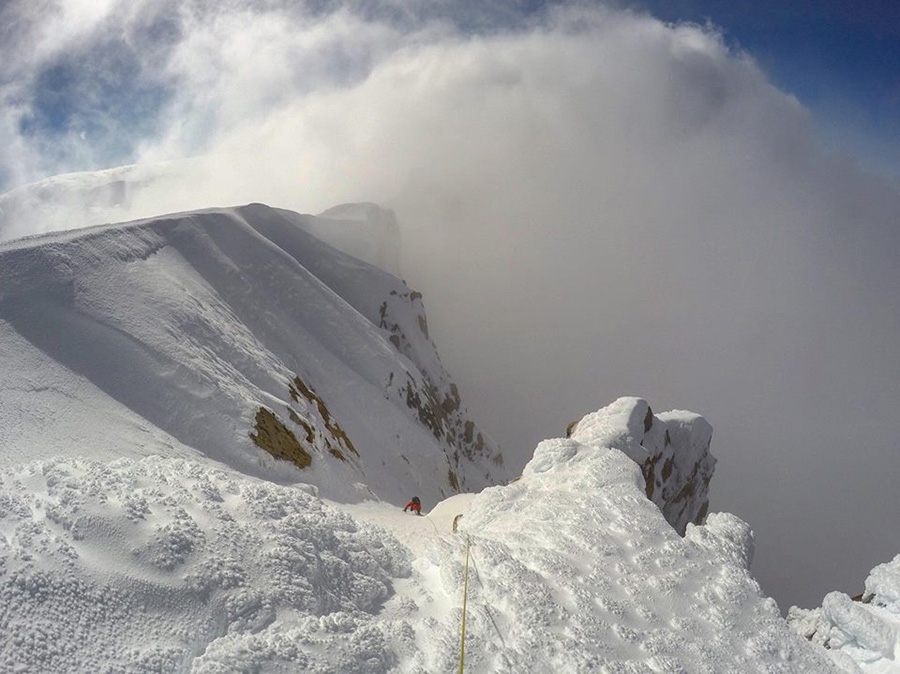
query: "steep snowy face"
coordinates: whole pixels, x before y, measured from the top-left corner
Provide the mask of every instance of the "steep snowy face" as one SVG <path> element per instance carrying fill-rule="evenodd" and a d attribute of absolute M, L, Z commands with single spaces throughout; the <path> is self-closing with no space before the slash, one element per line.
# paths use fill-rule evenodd
<path fill-rule="evenodd" d="M 475 489 L 506 479 L 499 450 L 470 418 L 429 337 L 421 297 L 394 276 L 331 248 L 273 209 L 256 204 L 239 209 L 204 211 L 17 241 L 0 246 L 0 352 L 6 365 L 0 376 L 0 443 L 7 463 L 62 454 L 109 458 L 155 454 L 191 456 L 199 452 L 248 474 L 316 484 L 332 497 L 348 500 L 374 494 L 397 503 L 416 492 L 430 503 L 462 489 Z"/>
<path fill-rule="evenodd" d="M 624 396 L 609 406 L 589 415 L 570 427 L 569 434 L 572 439 L 587 445 L 614 448 L 620 450 L 640 466 L 645 485 L 645 493 L 660 509 L 669 523 L 683 536 L 689 523 L 701 524 L 709 509 L 708 492 L 716 461 L 709 451 L 713 429 L 699 414 L 683 411 L 673 411 L 655 416 L 646 400 Z"/>
<path fill-rule="evenodd" d="M 797 632 L 814 642 L 825 647 L 833 660 L 847 672 L 870 674 L 888 674 L 900 670 L 900 576 L 900 555 L 891 561 L 874 568 L 865 583 L 865 592 L 852 599 L 841 591 L 827 594 L 821 607 L 810 611 L 792 606 L 787 619 Z"/>

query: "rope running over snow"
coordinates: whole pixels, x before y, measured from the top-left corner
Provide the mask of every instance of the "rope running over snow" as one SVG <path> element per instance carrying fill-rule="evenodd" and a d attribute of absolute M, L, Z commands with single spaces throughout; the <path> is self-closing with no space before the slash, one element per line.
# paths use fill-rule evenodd
<path fill-rule="evenodd" d="M 470 552 L 470 540 L 468 536 L 466 538 L 466 556 L 464 578 L 464 588 L 461 625 L 460 645 L 459 674 L 463 674 L 464 670 L 465 643 L 468 585 L 468 579 Z"/>

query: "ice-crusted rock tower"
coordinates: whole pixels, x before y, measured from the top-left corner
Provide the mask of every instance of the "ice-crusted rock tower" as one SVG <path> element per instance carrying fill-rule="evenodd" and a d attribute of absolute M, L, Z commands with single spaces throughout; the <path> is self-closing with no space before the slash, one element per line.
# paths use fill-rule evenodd
<path fill-rule="evenodd" d="M 321 242 L 282 211 L 256 204 L 234 209 L 198 211 L 20 240 L 0 245 L 0 355 L 6 365 L 0 377 L 0 443 L 10 461 L 66 454 L 110 457 L 201 453 L 246 473 L 278 480 L 303 480 L 344 499 L 375 494 L 398 503 L 415 492 L 430 503 L 461 490 L 481 488 L 507 478 L 500 451 L 469 415 L 430 338 L 421 297 L 398 278 Z"/>
<path fill-rule="evenodd" d="M 611 405 L 587 416 L 570 426 L 568 433 L 571 438 L 588 445 L 600 444 L 620 450 L 641 467 L 647 497 L 659 507 L 668 522 L 683 536 L 689 523 L 702 523 L 709 509 L 708 492 L 716 461 L 709 451 L 713 429 L 704 418 L 692 412 L 675 411 L 654 415 L 647 401 L 640 398 L 625 397 L 619 399 Z"/>

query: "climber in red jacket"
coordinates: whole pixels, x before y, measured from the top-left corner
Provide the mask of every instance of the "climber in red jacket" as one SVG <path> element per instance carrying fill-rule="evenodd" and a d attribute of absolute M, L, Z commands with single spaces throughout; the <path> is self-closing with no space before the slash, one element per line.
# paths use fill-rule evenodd
<path fill-rule="evenodd" d="M 421 504 L 419 499 L 417 496 L 413 496 L 411 500 L 407 503 L 404 509 L 404 512 L 410 510 L 414 512 L 418 515 L 421 515 Z"/>

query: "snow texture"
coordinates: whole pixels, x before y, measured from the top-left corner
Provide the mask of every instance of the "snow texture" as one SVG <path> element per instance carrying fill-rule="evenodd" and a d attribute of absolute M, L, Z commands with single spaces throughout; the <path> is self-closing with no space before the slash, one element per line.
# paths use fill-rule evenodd
<path fill-rule="evenodd" d="M 0 518 L 3 561 L 0 583 L 0 672 L 169 672 L 300 671 L 387 671 L 394 661 L 386 636 L 372 619 L 393 593 L 392 580 L 411 574 L 408 553 L 393 539 L 323 503 L 309 490 L 256 481 L 191 460 L 150 457 L 105 463 L 83 459 L 48 460 L 3 473 Z"/>
<path fill-rule="evenodd" d="M 154 457 L 108 461 L 56 457 L 0 472 L 0 603 L 0 672 L 330 672 L 403 673 L 457 670 L 466 543 L 470 546 L 465 672 L 840 672 L 823 650 L 792 631 L 747 572 L 748 526 L 731 515 L 712 514 L 705 526 L 690 525 L 681 538 L 646 497 L 640 468 L 621 451 L 568 438 L 541 442 L 521 478 L 510 485 L 449 498 L 421 518 L 382 502 L 344 504 L 322 501 L 312 485 L 281 486 L 212 466 L 209 460 Z M 592 417 L 614 431 L 623 401 Z"/>

